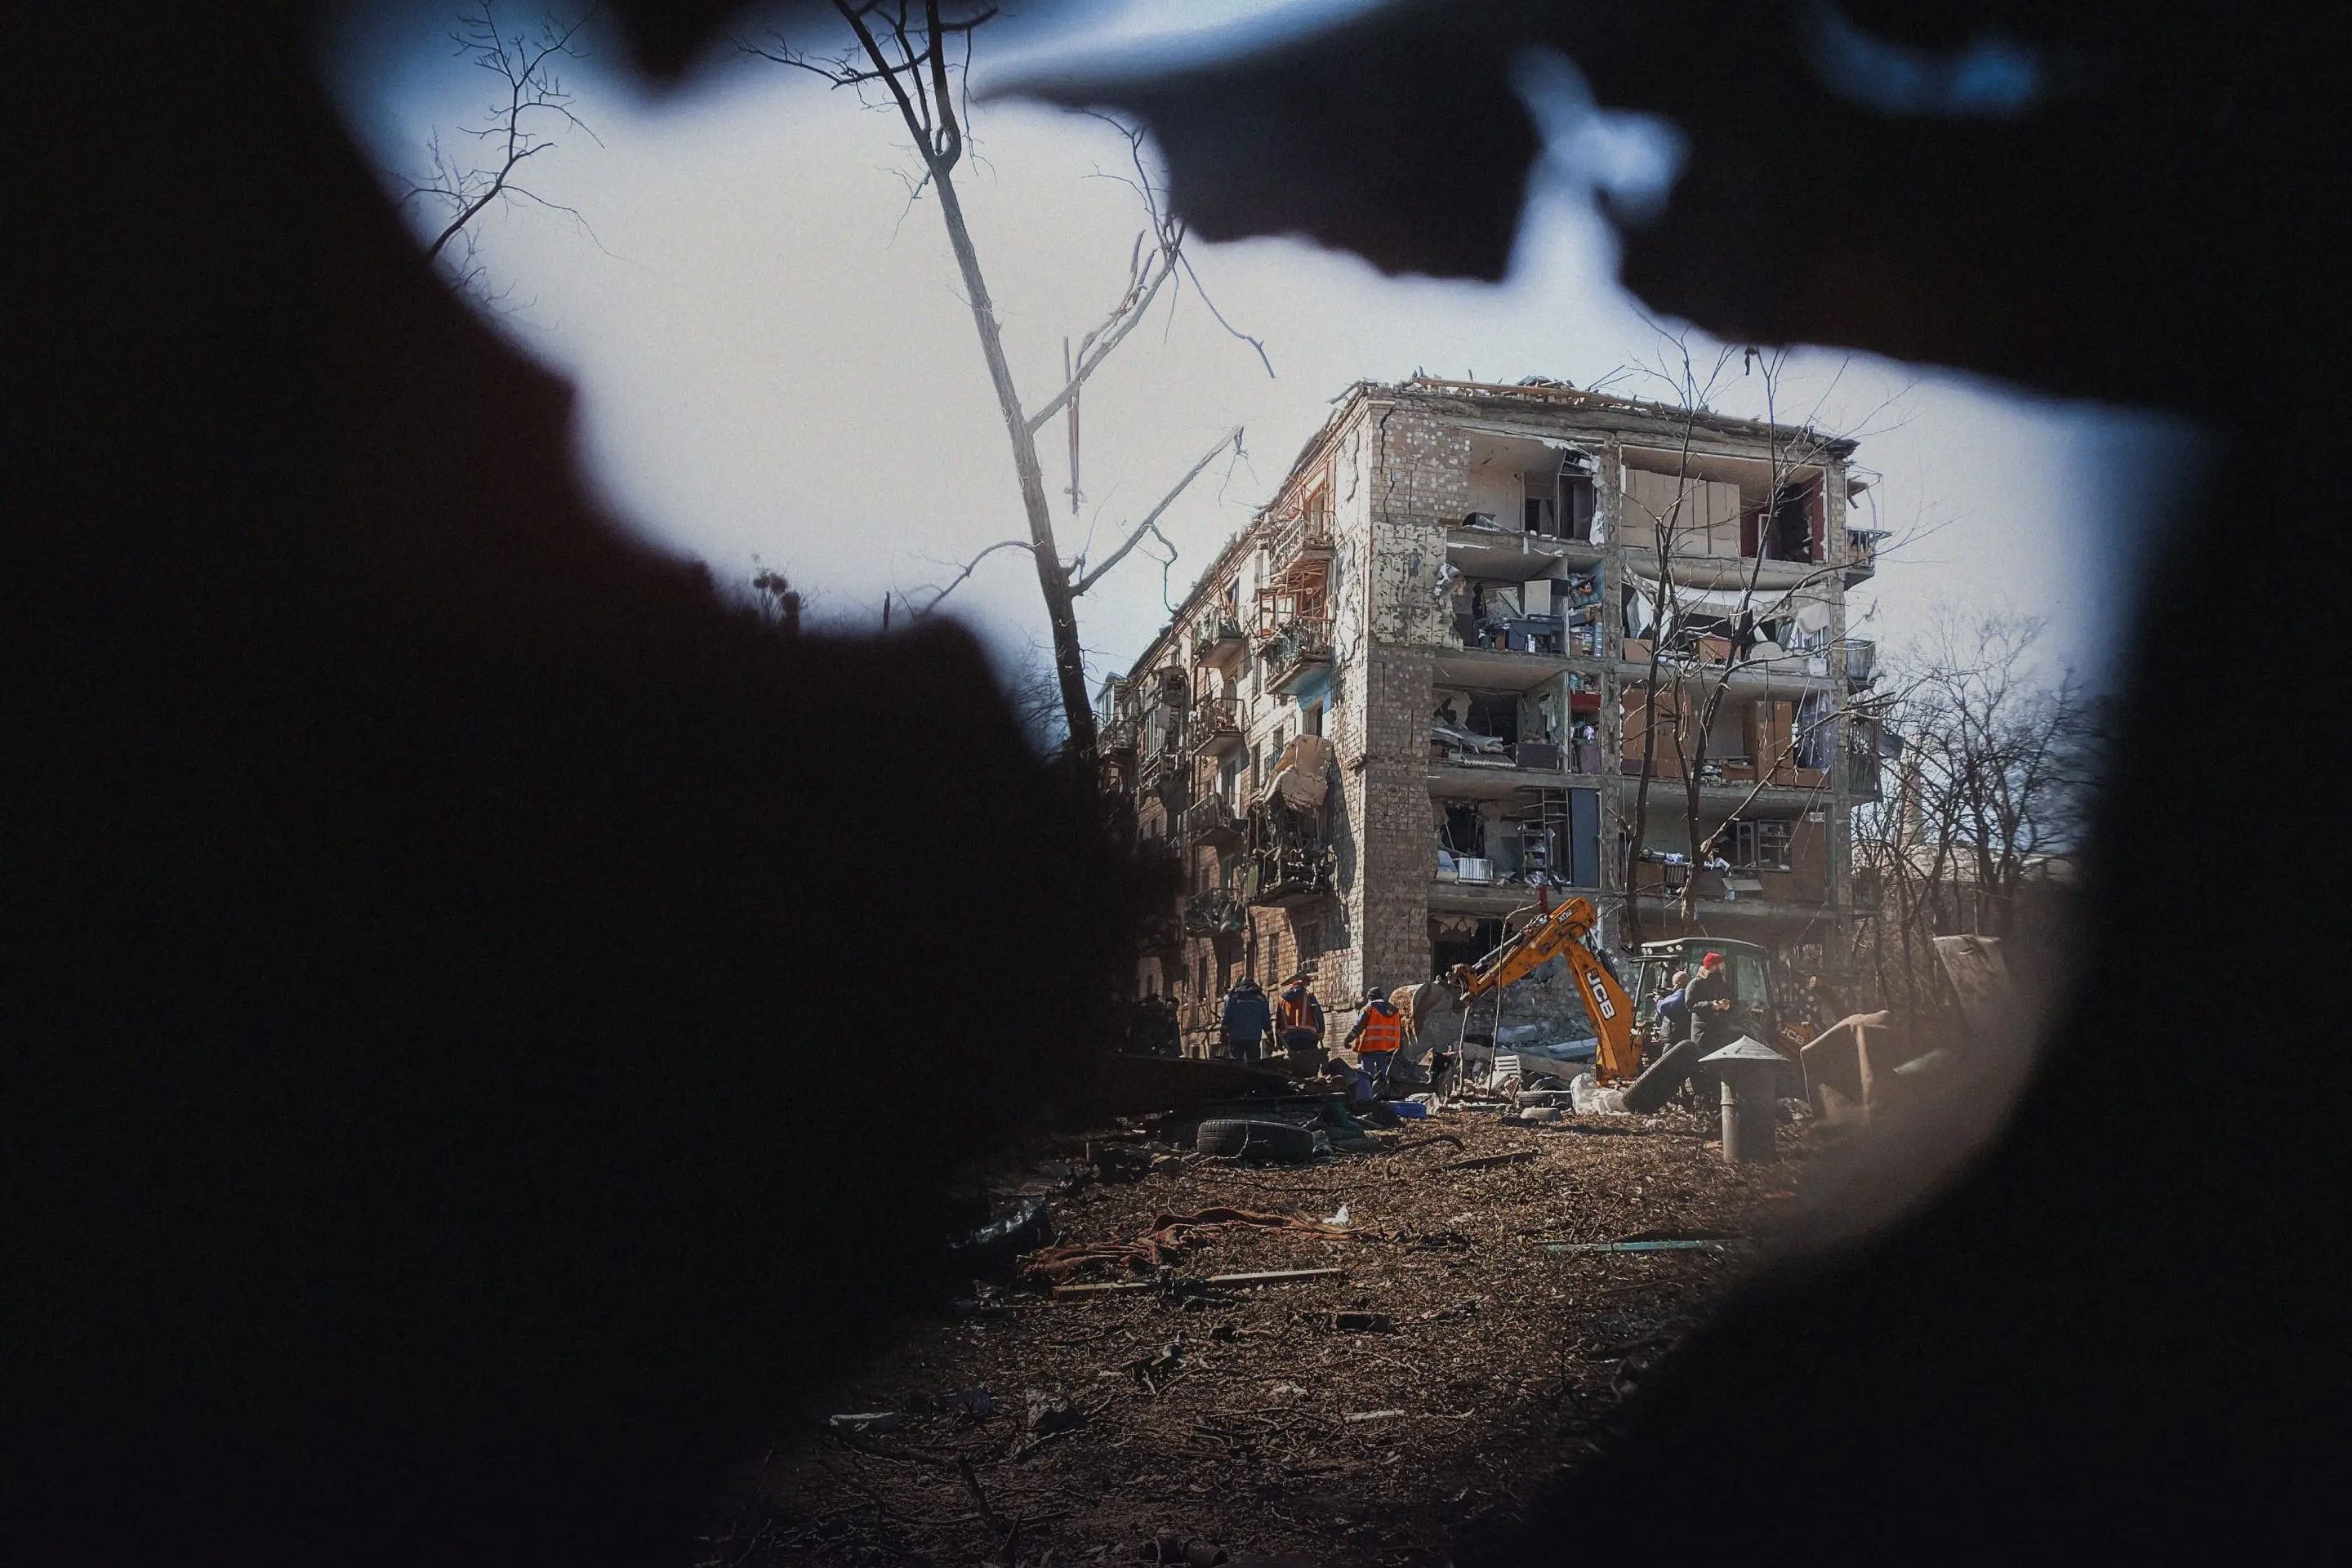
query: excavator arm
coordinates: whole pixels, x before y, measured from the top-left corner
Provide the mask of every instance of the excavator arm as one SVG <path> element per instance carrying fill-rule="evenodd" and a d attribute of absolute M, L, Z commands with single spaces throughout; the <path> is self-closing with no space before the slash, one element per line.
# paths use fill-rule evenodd
<path fill-rule="evenodd" d="M 1598 922 L 1597 911 L 1589 900 L 1574 897 L 1523 929 L 1516 938 L 1493 952 L 1461 978 L 1465 1020 L 1468 1002 L 1528 976 L 1555 957 L 1563 958 L 1576 979 L 1579 994 L 1597 1035 L 1596 1077 L 1602 1084 L 1632 1080 L 1641 1070 L 1641 1051 L 1633 1028 L 1633 1006 L 1627 994 L 1584 942 Z"/>

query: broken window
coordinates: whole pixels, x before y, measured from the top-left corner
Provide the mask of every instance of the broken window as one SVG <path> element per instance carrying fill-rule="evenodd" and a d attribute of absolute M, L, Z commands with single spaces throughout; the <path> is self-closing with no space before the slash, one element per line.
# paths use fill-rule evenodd
<path fill-rule="evenodd" d="M 1520 738 L 1519 699 L 1515 692 L 1470 693 L 1467 701 L 1467 728 L 1475 733 L 1492 737 L 1507 746 L 1516 744 Z"/>
<path fill-rule="evenodd" d="M 1474 921 L 1458 918 L 1431 921 L 1433 973 L 1442 975 L 1463 964 L 1475 965 L 1506 941 L 1504 923 L 1499 918 Z"/>
<path fill-rule="evenodd" d="M 1815 518 L 1818 511 L 1818 487 L 1811 482 L 1785 487 L 1771 500 L 1768 553 L 1771 559 L 1804 563 L 1817 561 Z"/>
<path fill-rule="evenodd" d="M 1303 707 L 1300 731 L 1302 735 L 1321 736 L 1323 731 L 1324 704 L 1319 700 Z"/>
<path fill-rule="evenodd" d="M 1736 820 L 1729 825 L 1731 828 L 1728 859 L 1734 869 L 1788 871 L 1791 869 L 1792 826 L 1787 821 L 1756 821 Z"/>
<path fill-rule="evenodd" d="M 1479 858 L 1485 856 L 1486 840 L 1484 818 L 1476 804 L 1458 803 L 1443 805 L 1442 824 L 1443 847 L 1455 857 Z"/>

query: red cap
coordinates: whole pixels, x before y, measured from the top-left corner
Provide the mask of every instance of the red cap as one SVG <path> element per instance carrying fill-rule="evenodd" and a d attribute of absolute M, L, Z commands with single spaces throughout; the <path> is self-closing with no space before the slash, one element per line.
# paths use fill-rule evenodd
<path fill-rule="evenodd" d="M 1711 952 L 1705 954 L 1702 963 L 1702 968 L 1709 968 L 1719 966 L 1723 961 L 1720 952 Z"/>

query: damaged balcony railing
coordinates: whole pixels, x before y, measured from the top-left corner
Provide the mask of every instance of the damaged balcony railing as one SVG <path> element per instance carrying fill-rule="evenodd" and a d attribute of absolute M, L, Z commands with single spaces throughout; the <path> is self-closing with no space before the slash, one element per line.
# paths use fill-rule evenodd
<path fill-rule="evenodd" d="M 1231 616 L 1219 616 L 1202 624 L 1195 633 L 1193 640 L 1193 659 L 1196 664 L 1224 669 L 1239 658 L 1245 646 L 1244 634 L 1238 619 Z"/>
<path fill-rule="evenodd" d="M 1217 754 L 1241 744 L 1242 735 L 1234 700 L 1227 696 L 1202 700 L 1195 704 L 1191 714 L 1188 749 L 1192 752 Z"/>
<path fill-rule="evenodd" d="M 1244 834 L 1245 824 L 1228 801 L 1219 795 L 1210 795 L 1193 803 L 1185 813 L 1185 825 L 1189 837 L 1197 844 L 1220 847 L 1238 842 Z"/>
<path fill-rule="evenodd" d="M 1180 866 L 1184 858 L 1183 846 L 1166 837 L 1150 837 L 1142 839 L 1138 847 L 1139 857 L 1148 870 L 1158 870 Z"/>
<path fill-rule="evenodd" d="M 1251 808 L 1247 826 L 1248 854 L 1243 889 L 1251 904 L 1286 908 L 1334 891 L 1336 856 L 1324 837 L 1319 813 L 1267 800 Z"/>
<path fill-rule="evenodd" d="M 1269 689 L 1282 691 L 1311 669 L 1329 663 L 1332 656 L 1330 620 L 1322 616 L 1300 616 L 1281 621 L 1258 637 L 1258 653 L 1265 667 L 1265 681 Z"/>
<path fill-rule="evenodd" d="M 1875 801 L 1881 797 L 1883 790 L 1879 755 L 1874 740 L 1865 740 L 1862 745 L 1849 745 L 1846 754 L 1848 795 L 1854 800 L 1861 802 Z"/>
<path fill-rule="evenodd" d="M 1102 722 L 1098 727 L 1098 751 L 1107 755 L 1133 752 L 1137 746 L 1137 727 L 1132 717 L 1118 716 Z"/>
<path fill-rule="evenodd" d="M 1181 923 L 1175 915 L 1161 913 L 1146 921 L 1141 933 L 1140 947 L 1146 952 L 1167 952 L 1181 951 L 1185 934 Z"/>
<path fill-rule="evenodd" d="M 1182 928 L 1188 935 L 1211 937 L 1240 934 L 1246 922 L 1245 907 L 1230 889 L 1217 888 L 1192 895 L 1186 902 L 1182 918 Z"/>
<path fill-rule="evenodd" d="M 1876 552 L 1881 542 L 1889 535 L 1883 530 L 1848 528 L 1846 531 L 1848 549 L 1843 573 L 1845 585 L 1851 587 L 1874 575 Z"/>
<path fill-rule="evenodd" d="M 1335 547 L 1331 520 L 1328 512 L 1312 511 L 1274 520 L 1267 540 L 1266 552 L 1276 571 L 1286 570 L 1309 558 L 1330 556 Z"/>

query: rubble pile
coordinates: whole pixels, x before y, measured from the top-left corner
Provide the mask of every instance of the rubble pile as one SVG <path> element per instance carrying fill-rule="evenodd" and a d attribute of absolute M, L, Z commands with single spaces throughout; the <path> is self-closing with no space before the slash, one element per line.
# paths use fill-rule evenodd
<path fill-rule="evenodd" d="M 1458 1109 L 1379 1134 L 1374 1152 L 1320 1154 L 1308 1163 L 1251 1163 L 1195 1153 L 1182 1125 L 1061 1141 L 994 1183 L 1007 1206 L 1045 1202 L 1054 1239 L 908 1328 L 891 1352 L 839 1385 L 824 1413 L 779 1440 L 712 1528 L 704 1558 L 711 1563 L 1129 1563 L 1440 1564 L 1510 1525 L 1542 1486 L 1592 1450 L 1598 1426 L 1758 1256 L 1752 1242 L 1797 1168 L 1724 1163 L 1714 1121 L 1682 1112 L 1510 1124 L 1494 1110 Z"/>

